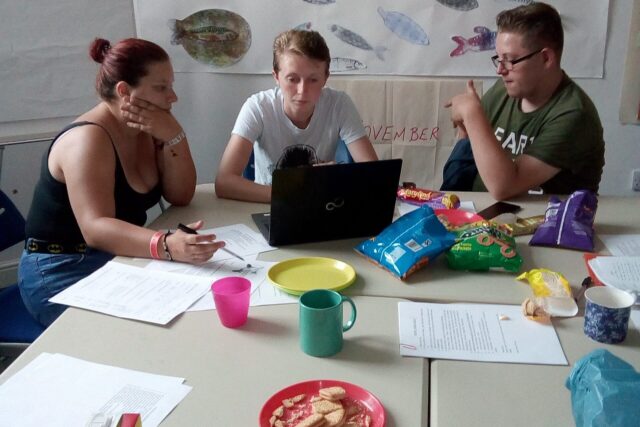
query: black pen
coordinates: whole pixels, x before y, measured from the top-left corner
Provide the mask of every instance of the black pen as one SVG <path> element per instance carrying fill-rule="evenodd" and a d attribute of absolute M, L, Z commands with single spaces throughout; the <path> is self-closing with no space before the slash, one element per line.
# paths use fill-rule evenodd
<path fill-rule="evenodd" d="M 579 301 L 583 296 L 586 290 L 592 285 L 593 285 L 593 282 L 590 276 L 588 276 L 582 281 L 581 286 L 574 299 L 577 304 Z"/>
<path fill-rule="evenodd" d="M 181 223 L 178 224 L 178 229 L 188 234 L 198 234 L 197 231 Z M 222 250 L 242 261 L 245 261 L 242 257 L 235 253 L 223 247 Z"/>

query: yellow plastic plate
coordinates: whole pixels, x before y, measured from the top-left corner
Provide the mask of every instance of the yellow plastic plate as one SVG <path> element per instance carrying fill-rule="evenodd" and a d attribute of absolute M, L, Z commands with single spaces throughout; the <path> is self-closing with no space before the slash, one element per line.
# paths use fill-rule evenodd
<path fill-rule="evenodd" d="M 300 295 L 305 292 L 312 289 L 327 289 L 338 291 L 345 289 L 355 281 L 356 277 L 355 270 L 350 265 L 335 259 L 320 257 L 306 257 L 304 258 L 295 258 L 280 262 L 272 266 L 268 272 L 268 278 L 274 285 L 285 292 L 295 295 Z"/>

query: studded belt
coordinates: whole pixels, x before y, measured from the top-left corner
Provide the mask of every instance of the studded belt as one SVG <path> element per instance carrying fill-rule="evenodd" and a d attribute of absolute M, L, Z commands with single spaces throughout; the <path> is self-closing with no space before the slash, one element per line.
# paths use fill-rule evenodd
<path fill-rule="evenodd" d="M 79 253 L 81 254 L 86 253 L 87 249 L 86 243 L 60 242 L 47 241 L 33 238 L 28 238 L 25 242 L 25 250 L 29 253 L 67 254 L 75 254 Z"/>

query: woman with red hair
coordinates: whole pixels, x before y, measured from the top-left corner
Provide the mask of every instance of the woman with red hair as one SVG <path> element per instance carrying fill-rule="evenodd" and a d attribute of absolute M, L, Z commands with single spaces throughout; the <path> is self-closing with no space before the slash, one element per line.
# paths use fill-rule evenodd
<path fill-rule="evenodd" d="M 95 39 L 90 46 L 89 55 L 101 65 L 96 78 L 96 89 L 101 101 L 93 108 L 76 119 L 56 136 L 44 157 L 27 220 L 25 249 L 19 265 L 19 286 L 27 308 L 40 323 L 48 327 L 66 307 L 48 302 L 51 297 L 102 266 L 115 255 L 173 260 L 192 263 L 206 262 L 224 243 L 215 241 L 215 236 L 152 230 L 144 227 L 147 209 L 157 204 L 161 197 L 176 205 L 187 205 L 195 193 L 196 173 L 185 132 L 171 112 L 171 107 L 178 99 L 173 89 L 174 75 L 168 55 L 160 46 L 145 40 L 130 38 L 113 45 L 103 39 Z M 194 229 L 202 228 L 202 220 L 189 225 Z"/>

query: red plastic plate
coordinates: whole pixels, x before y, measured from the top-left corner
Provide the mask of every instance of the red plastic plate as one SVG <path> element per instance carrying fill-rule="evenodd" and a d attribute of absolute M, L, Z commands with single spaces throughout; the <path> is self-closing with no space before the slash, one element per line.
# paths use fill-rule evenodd
<path fill-rule="evenodd" d="M 339 386 L 344 388 L 349 399 L 356 401 L 364 407 L 371 418 L 371 427 L 385 427 L 385 413 L 384 408 L 381 403 L 375 396 L 365 389 L 351 383 L 335 380 L 311 380 L 291 385 L 279 391 L 270 397 L 262 407 L 259 418 L 260 427 L 270 427 L 269 419 L 271 418 L 273 411 L 282 405 L 282 401 L 303 393 L 308 395 L 306 401 L 308 401 L 312 395 L 317 395 L 320 389 L 335 386 Z"/>

